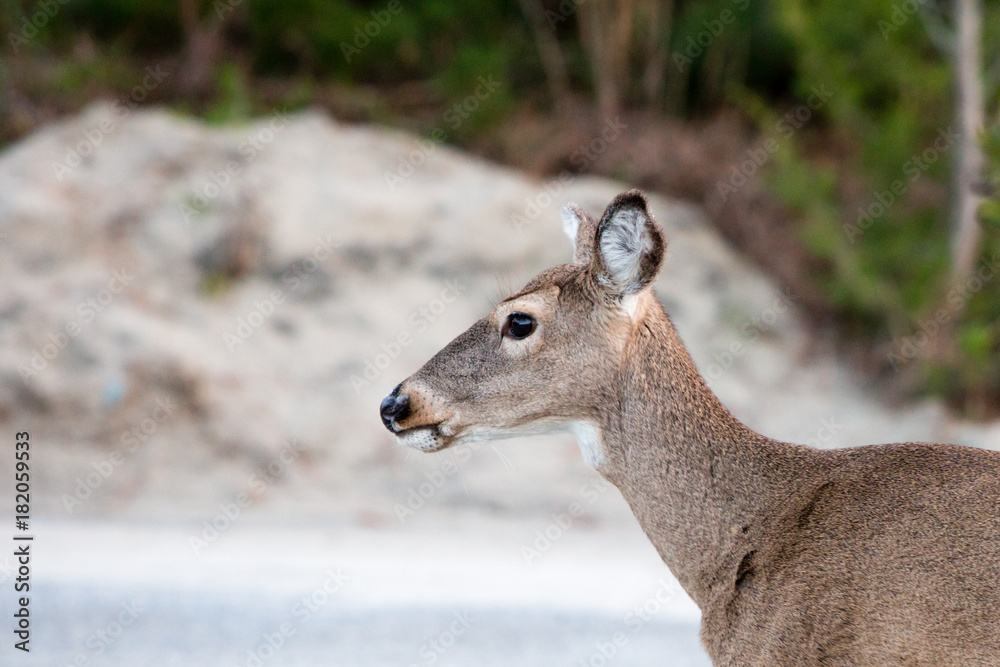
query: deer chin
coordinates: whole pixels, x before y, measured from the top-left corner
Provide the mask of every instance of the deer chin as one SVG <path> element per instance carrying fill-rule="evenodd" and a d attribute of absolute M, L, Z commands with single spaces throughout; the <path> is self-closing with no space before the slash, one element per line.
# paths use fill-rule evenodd
<path fill-rule="evenodd" d="M 438 452 L 456 443 L 459 439 L 456 435 L 456 426 L 457 416 L 453 414 L 441 421 L 412 426 L 396 431 L 395 435 L 399 444 L 426 453 Z"/>
<path fill-rule="evenodd" d="M 439 451 L 447 447 L 453 443 L 454 439 L 441 433 L 439 423 L 421 426 L 413 427 L 397 432 L 395 435 L 399 444 L 426 453 L 431 453 Z"/>

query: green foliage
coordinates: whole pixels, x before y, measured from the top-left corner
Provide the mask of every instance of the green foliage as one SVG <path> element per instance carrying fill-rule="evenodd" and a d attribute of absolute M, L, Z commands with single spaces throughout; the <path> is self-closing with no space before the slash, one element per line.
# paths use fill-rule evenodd
<path fill-rule="evenodd" d="M 894 352 L 944 306 L 952 349 L 941 355 L 926 345 L 908 367 L 922 369 L 927 389 L 962 400 L 973 394 L 1000 396 L 1000 278 L 978 286 L 950 284 L 948 207 L 953 157 L 953 80 L 948 60 L 929 39 L 927 25 L 913 10 L 947 15 L 947 0 L 673 0 L 669 27 L 651 38 L 640 20 L 626 56 L 632 70 L 620 86 L 624 104 L 694 117 L 707 116 L 734 104 L 744 110 L 776 148 L 768 154 L 764 178 L 771 192 L 796 211 L 800 238 L 820 269 L 812 277 L 839 313 L 844 328 Z M 208 91 L 185 92 L 180 76 L 171 78 L 157 94 L 214 122 L 242 121 L 274 105 L 292 109 L 330 99 L 366 119 L 442 131 L 446 142 L 472 143 L 504 121 L 514 108 L 544 108 L 550 100 L 534 34 L 517 0 L 465 3 L 446 0 L 194 0 L 199 32 L 215 27 L 218 50 Z M 21 61 L 10 55 L 0 57 L 0 84 L 29 99 L 52 97 L 63 110 L 98 93 L 127 91 L 142 79 L 144 63 L 183 64 L 189 37 L 178 0 L 71 0 L 40 20 L 17 53 L 43 64 L 19 77 Z M 580 97 L 595 94 L 593 56 L 580 40 L 580 23 L 591 9 L 576 0 L 540 0 L 565 58 L 572 91 Z M 8 36 L 37 18 L 38 0 L 0 0 L 0 30 Z M 1000 252 L 1000 203 L 994 197 L 983 204 L 984 261 Z M 1000 48 L 1000 6 L 984 2 L 984 56 L 994 59 Z M 994 123 L 985 137 L 992 193 L 1000 192 L 1000 124 Z M 647 87 L 645 59 L 665 48 L 662 81 Z M 997 108 L 1000 71 L 988 80 L 990 108 Z M 786 118 L 808 107 L 807 120 L 789 125 Z M 817 89 L 832 92 L 815 105 Z M 649 4 L 637 3 L 637 11 L 653 13 Z M 2 137 L 16 136 L 5 125 Z"/>
<path fill-rule="evenodd" d="M 504 79 L 508 71 L 509 54 L 502 48 L 489 49 L 467 49 L 457 56 L 449 69 L 437 78 L 436 83 L 450 103 L 449 108 L 444 113 L 442 127 L 450 140 L 473 137 L 482 133 L 484 129 L 500 122 L 513 101 L 510 91 L 511 82 Z"/>
<path fill-rule="evenodd" d="M 984 147 L 989 167 L 986 186 L 992 197 L 983 204 L 980 213 L 984 223 L 989 231 L 993 233 L 1000 232 L 1000 194 L 1000 118 L 986 133 L 984 139 Z"/>
<path fill-rule="evenodd" d="M 795 153 L 791 159 L 776 161 L 768 177 L 772 190 L 800 213 L 804 242 L 828 267 L 817 279 L 848 321 L 873 338 L 887 340 L 889 363 L 898 368 L 900 343 L 919 330 L 920 323 L 944 306 L 949 326 L 955 326 L 956 354 L 934 355 L 929 344 L 918 355 L 926 360 L 928 386 L 962 401 L 971 388 L 1000 394 L 1000 385 L 984 386 L 981 381 L 1000 372 L 995 322 L 1000 314 L 1000 283 L 969 290 L 951 302 L 948 211 L 949 168 L 957 150 L 954 120 L 952 77 L 947 59 L 936 50 L 920 17 L 904 10 L 911 5 L 897 0 L 846 2 L 839 0 L 779 0 L 781 22 L 795 45 L 798 73 L 796 89 L 801 97 L 816 86 L 829 86 L 834 94 L 819 112 L 821 124 L 812 124 L 794 138 Z M 998 249 L 996 237 L 987 236 L 984 257 Z M 985 217 L 1000 215 L 995 201 L 984 208 Z M 827 159 L 834 152 L 847 155 L 847 159 Z M 816 147 L 818 135 L 829 145 Z"/>

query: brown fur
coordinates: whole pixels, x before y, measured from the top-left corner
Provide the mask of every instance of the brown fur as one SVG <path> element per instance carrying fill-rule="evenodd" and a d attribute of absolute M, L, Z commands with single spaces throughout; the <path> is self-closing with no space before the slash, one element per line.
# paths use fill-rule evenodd
<path fill-rule="evenodd" d="M 640 192 L 617 197 L 598 225 L 581 223 L 575 256 L 587 262 L 547 270 L 450 344 L 398 388 L 410 397 L 413 410 L 393 430 L 434 428 L 443 448 L 482 427 L 491 433 L 574 420 L 587 420 L 600 426 L 604 457 L 597 470 L 619 488 L 659 554 L 703 612 L 701 639 L 716 665 L 730 667 L 852 665 L 961 666 L 1000 665 L 1000 453 L 950 445 L 909 443 L 824 451 L 776 441 L 750 430 L 729 413 L 705 384 L 667 316 L 646 285 L 656 276 L 666 244 Z M 597 246 L 612 214 L 623 206 L 640 209 L 657 241 L 641 262 L 639 286 L 610 277 Z M 511 308 L 530 312 L 539 323 L 534 335 L 515 344 L 500 339 L 498 329 Z M 629 294 L 638 299 L 630 317 L 621 307 Z"/>

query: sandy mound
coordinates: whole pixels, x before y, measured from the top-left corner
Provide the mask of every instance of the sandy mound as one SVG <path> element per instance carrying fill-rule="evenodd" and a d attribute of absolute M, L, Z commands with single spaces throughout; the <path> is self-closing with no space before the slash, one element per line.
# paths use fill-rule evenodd
<path fill-rule="evenodd" d="M 541 183 L 442 147 L 387 130 L 338 125 L 319 113 L 278 115 L 239 129 L 212 127 L 157 110 L 124 115 L 107 105 L 95 105 L 80 116 L 49 127 L 0 155 L 0 412 L 5 432 L 29 429 L 36 449 L 36 507 L 55 514 L 154 515 L 212 516 L 222 503 L 241 502 L 259 509 L 397 524 L 399 508 L 409 505 L 421 516 L 464 507 L 517 516 L 544 516 L 582 498 L 596 497 L 593 517 L 621 516 L 627 511 L 613 492 L 606 495 L 569 438 L 528 439 L 428 456 L 397 448 L 376 417 L 379 398 L 504 295 L 543 268 L 569 260 L 570 248 L 559 227 L 558 206 L 571 199 L 596 214 L 624 185 L 594 178 Z M 831 356 L 809 348 L 791 296 L 783 294 L 724 245 L 695 209 L 654 197 L 652 207 L 668 234 L 670 249 L 658 291 L 694 356 L 725 403 L 747 423 L 775 437 L 827 446 L 916 439 L 1000 446 L 1000 428 L 954 424 L 934 403 L 889 410 Z M 3 457 L 0 472 L 6 477 L 12 462 Z"/>

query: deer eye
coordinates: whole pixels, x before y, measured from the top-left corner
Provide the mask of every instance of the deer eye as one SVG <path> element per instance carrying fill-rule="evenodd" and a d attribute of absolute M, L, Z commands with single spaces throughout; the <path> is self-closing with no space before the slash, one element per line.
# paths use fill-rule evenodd
<path fill-rule="evenodd" d="M 501 335 L 516 340 L 524 339 L 535 331 L 537 324 L 536 320 L 531 316 L 522 312 L 516 312 L 509 315 L 505 323 L 502 328 Z"/>

